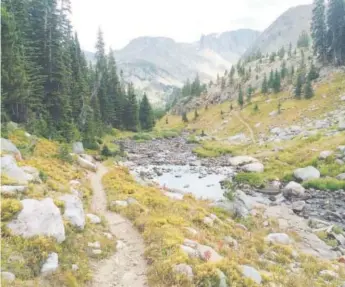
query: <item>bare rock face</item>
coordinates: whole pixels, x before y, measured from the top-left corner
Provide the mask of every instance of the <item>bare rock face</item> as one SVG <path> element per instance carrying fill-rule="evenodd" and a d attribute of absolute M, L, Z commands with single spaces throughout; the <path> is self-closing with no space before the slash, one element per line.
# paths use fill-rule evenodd
<path fill-rule="evenodd" d="M 82 167 L 88 169 L 92 171 L 96 171 L 97 169 L 96 165 L 90 161 L 80 156 L 78 156 L 77 159 L 78 164 Z"/>
<path fill-rule="evenodd" d="M 72 225 L 82 230 L 84 229 L 85 223 L 85 216 L 82 202 L 77 196 L 73 195 L 65 195 L 59 198 L 59 199 L 63 201 L 65 205 L 65 211 L 63 217 L 70 221 Z"/>
<path fill-rule="evenodd" d="M 11 155 L 6 155 L 1 157 L 0 162 L 1 168 L 1 172 L 8 177 L 18 183 L 21 183 L 26 184 L 30 181 L 34 180 L 34 177 L 30 174 L 25 172 L 22 168 L 18 167 L 15 158 Z"/>
<path fill-rule="evenodd" d="M 0 149 L 2 154 L 4 153 L 8 153 L 14 155 L 17 159 L 21 160 L 22 158 L 21 154 L 17 147 L 9 140 L 4 138 L 1 138 Z"/>
<path fill-rule="evenodd" d="M 47 198 L 42 200 L 29 199 L 25 199 L 21 201 L 23 208 L 16 218 L 7 224 L 7 227 L 16 235 L 20 235 L 26 238 L 29 238 L 35 236 L 49 236 L 53 237 L 60 243 L 65 240 L 65 230 L 61 214 L 59 208 L 56 206 L 51 198 Z"/>

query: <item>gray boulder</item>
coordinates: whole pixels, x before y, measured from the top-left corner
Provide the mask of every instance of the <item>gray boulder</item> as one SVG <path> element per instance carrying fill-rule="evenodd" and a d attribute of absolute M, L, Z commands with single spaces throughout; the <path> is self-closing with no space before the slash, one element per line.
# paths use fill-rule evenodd
<path fill-rule="evenodd" d="M 188 255 L 191 258 L 197 258 L 199 257 L 198 253 L 194 248 L 184 245 L 180 245 L 180 247 L 181 251 Z"/>
<path fill-rule="evenodd" d="M 97 169 L 96 165 L 94 164 L 90 161 L 80 156 L 78 156 L 77 159 L 78 164 L 82 167 L 88 169 L 92 171 L 96 171 Z"/>
<path fill-rule="evenodd" d="M 72 195 L 65 195 L 58 198 L 63 201 L 65 205 L 64 218 L 65 218 L 71 222 L 71 224 L 79 229 L 83 230 L 85 225 L 85 216 L 83 207 L 83 203 L 81 201 L 78 196 Z"/>
<path fill-rule="evenodd" d="M 229 286 L 227 284 L 227 280 L 226 276 L 221 270 L 217 269 L 216 272 L 217 270 L 217 274 L 219 279 L 219 283 L 218 287 L 225 287 Z"/>
<path fill-rule="evenodd" d="M 192 281 L 194 276 L 193 271 L 191 266 L 183 263 L 172 266 L 174 267 L 173 268 L 173 271 L 179 274 L 183 274 L 184 275 L 191 281 Z"/>
<path fill-rule="evenodd" d="M 254 268 L 250 266 L 246 265 L 241 265 L 242 273 L 246 278 L 249 278 L 255 282 L 255 283 L 260 284 L 261 284 L 262 280 L 260 273 Z"/>
<path fill-rule="evenodd" d="M 250 172 L 261 173 L 264 171 L 264 166 L 263 164 L 259 162 L 257 162 L 253 163 L 247 164 L 242 167 L 244 171 Z"/>
<path fill-rule="evenodd" d="M 4 155 L 6 156 L 2 156 L 0 160 L 1 170 L 2 173 L 11 179 L 19 183 L 27 184 L 30 181 L 34 180 L 34 177 L 30 174 L 26 173 L 22 168 L 18 167 L 16 161 L 12 155 Z"/>
<path fill-rule="evenodd" d="M 340 173 L 342 174 L 338 174 L 336 177 L 336 179 L 341 180 L 345 180 L 345 173 Z"/>
<path fill-rule="evenodd" d="M 7 226 L 11 231 L 14 235 L 20 235 L 26 238 L 43 235 L 44 236 L 51 236 L 55 238 L 59 243 L 65 240 L 65 230 L 61 214 L 59 208 L 56 206 L 51 198 L 47 198 L 42 200 L 29 199 L 25 199 L 21 201 L 23 207 L 19 214 L 18 214 L 17 218 L 8 223 Z"/>
<path fill-rule="evenodd" d="M 296 182 L 292 181 L 291 180 L 283 189 L 283 195 L 288 198 L 289 197 L 293 196 L 300 197 L 304 195 L 305 189 L 302 185 Z"/>
<path fill-rule="evenodd" d="M 13 273 L 4 271 L 1 271 L 1 279 L 6 282 L 11 283 L 15 280 L 16 277 L 15 276 Z"/>
<path fill-rule="evenodd" d="M 217 253 L 214 249 L 209 246 L 198 244 L 196 248 L 200 258 L 205 261 L 210 262 L 218 262 L 222 260 L 223 258 L 222 256 Z"/>
<path fill-rule="evenodd" d="M 295 172 L 293 173 L 295 177 L 296 178 L 300 180 L 304 181 L 312 179 L 316 179 L 320 178 L 320 172 L 316 168 L 312 166 L 310 166 L 303 168 L 299 168 L 293 171 Z"/>
<path fill-rule="evenodd" d="M 297 202 L 293 202 L 292 206 L 292 210 L 296 212 L 300 212 L 303 211 L 304 207 L 305 209 L 306 202 L 304 201 L 295 201 Z"/>
<path fill-rule="evenodd" d="M 112 206 L 127 207 L 128 206 L 128 202 L 123 200 L 115 200 L 117 201 L 112 201 L 111 203 L 111 207 Z"/>
<path fill-rule="evenodd" d="M 233 157 L 228 160 L 230 165 L 235 166 L 239 166 L 250 163 L 258 162 L 258 160 L 252 157 L 248 156 L 236 156 L 234 157 Z"/>
<path fill-rule="evenodd" d="M 177 193 L 167 191 L 163 193 L 165 194 L 164 195 L 174 200 L 183 200 L 183 194 Z"/>
<path fill-rule="evenodd" d="M 325 159 L 329 157 L 333 154 L 333 151 L 326 150 L 321 152 L 320 151 L 319 158 L 320 159 Z"/>
<path fill-rule="evenodd" d="M 39 170 L 37 168 L 29 166 L 22 166 L 21 169 L 28 174 L 32 175 L 35 182 L 39 182 L 40 184 L 41 180 L 39 174 Z"/>
<path fill-rule="evenodd" d="M 85 152 L 83 147 L 83 143 L 81 142 L 74 142 L 72 146 L 72 149 L 73 153 L 78 154 L 83 154 Z"/>
<path fill-rule="evenodd" d="M 89 219 L 91 223 L 96 224 L 102 223 L 101 222 L 101 218 L 96 215 L 92 214 L 86 214 L 87 218 Z"/>
<path fill-rule="evenodd" d="M 265 239 L 266 242 L 271 243 L 275 243 L 279 244 L 288 245 L 292 242 L 291 241 L 288 235 L 284 233 L 270 233 Z"/>
<path fill-rule="evenodd" d="M 344 131 L 345 129 L 345 119 L 340 119 L 338 124 L 338 128 L 340 131 Z"/>
<path fill-rule="evenodd" d="M 14 197 L 18 195 L 19 194 L 23 193 L 27 190 L 27 186 L 10 186 L 2 185 L 4 186 L 0 186 L 1 194 L 8 197 Z"/>
<path fill-rule="evenodd" d="M 50 275 L 55 272 L 58 268 L 59 267 L 58 258 L 58 254 L 54 252 L 53 252 L 49 254 L 48 257 L 43 265 L 41 269 L 41 274 L 42 276 L 46 276 Z"/>
<path fill-rule="evenodd" d="M 21 160 L 22 158 L 20 151 L 17 148 L 10 140 L 3 138 L 1 138 L 0 148 L 1 150 L 1 154 L 7 154 L 5 153 L 13 154 L 17 159 Z"/>

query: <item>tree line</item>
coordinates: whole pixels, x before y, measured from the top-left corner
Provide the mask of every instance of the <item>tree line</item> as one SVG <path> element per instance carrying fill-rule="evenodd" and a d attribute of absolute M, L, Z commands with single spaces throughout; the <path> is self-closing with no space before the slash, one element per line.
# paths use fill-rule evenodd
<path fill-rule="evenodd" d="M 86 142 L 92 144 L 97 136 L 101 136 L 110 128 L 122 129 L 136 131 L 140 129 L 149 130 L 154 126 L 154 116 L 152 108 L 145 94 L 139 103 L 133 84 L 125 82 L 122 71 L 118 72 L 113 50 L 106 51 L 102 31 L 98 31 L 96 46 L 95 64 L 88 64 L 79 43 L 77 34 L 73 30 L 70 20 L 71 8 L 70 0 L 3 0 L 1 7 L 1 44 L 2 54 L 1 77 L 2 83 L 1 87 L 2 101 L 1 107 L 2 123 L 11 120 L 25 125 L 30 132 L 44 137 L 70 141 L 82 138 Z"/>

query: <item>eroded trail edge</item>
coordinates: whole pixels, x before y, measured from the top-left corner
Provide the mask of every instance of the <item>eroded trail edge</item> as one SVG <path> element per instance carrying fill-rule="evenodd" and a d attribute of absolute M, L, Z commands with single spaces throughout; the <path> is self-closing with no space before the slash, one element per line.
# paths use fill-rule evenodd
<path fill-rule="evenodd" d="M 102 178 L 107 172 L 107 168 L 100 164 L 96 173 L 91 174 L 91 183 L 93 191 L 93 195 L 91 209 L 94 212 L 105 217 L 109 225 L 110 231 L 118 240 L 116 253 L 109 258 L 103 260 L 93 264 L 94 273 L 91 287 L 109 287 L 107 286 L 136 287 L 147 286 L 146 269 L 146 263 L 144 259 L 144 242 L 139 232 L 135 229 L 130 221 L 118 214 L 107 210 L 107 198 L 102 183 Z"/>

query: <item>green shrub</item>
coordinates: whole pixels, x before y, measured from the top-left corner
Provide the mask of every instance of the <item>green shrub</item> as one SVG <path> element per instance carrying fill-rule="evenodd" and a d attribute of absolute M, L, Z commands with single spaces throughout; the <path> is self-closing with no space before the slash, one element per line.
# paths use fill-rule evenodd
<path fill-rule="evenodd" d="M 83 140 L 83 145 L 85 149 L 94 150 L 99 150 L 99 146 L 95 140 Z"/>
<path fill-rule="evenodd" d="M 72 156 L 71 156 L 67 145 L 66 144 L 62 144 L 59 148 L 58 154 L 57 157 L 58 158 L 61 160 L 66 162 L 71 163 L 73 162 L 73 160 Z"/>
<path fill-rule="evenodd" d="M 210 157 L 216 157 L 220 155 L 217 151 L 213 150 L 206 149 L 202 147 L 198 147 L 194 149 L 193 148 L 193 152 L 199 157 L 205 158 Z"/>
<path fill-rule="evenodd" d="M 262 174 L 254 173 L 250 173 L 240 172 L 242 173 L 238 173 L 234 178 L 234 181 L 239 184 L 248 184 L 251 186 L 258 187 L 258 188 L 266 186 L 265 185 L 265 179 L 263 175 Z"/>
<path fill-rule="evenodd" d="M 133 140 L 140 141 L 145 141 L 152 140 L 152 138 L 150 134 L 146 133 L 139 133 L 135 134 L 132 138 Z"/>
<path fill-rule="evenodd" d="M 42 182 L 46 182 L 48 178 L 48 176 L 44 171 L 40 170 L 39 172 L 39 176 L 42 181 Z"/>
<path fill-rule="evenodd" d="M 113 155 L 113 154 L 110 150 L 107 145 L 104 145 L 102 149 L 101 154 L 102 156 L 109 157 Z"/>
<path fill-rule="evenodd" d="M 229 180 L 225 180 L 221 182 L 221 184 L 222 188 L 226 190 L 225 191 L 223 194 L 228 200 L 233 201 L 235 196 L 235 188 L 234 184 L 230 181 Z"/>
<path fill-rule="evenodd" d="M 334 179 L 336 178 L 321 178 L 317 179 L 309 180 L 302 185 L 306 188 L 312 188 L 320 190 L 329 190 L 333 191 L 341 189 L 345 189 L 345 181 Z"/>
<path fill-rule="evenodd" d="M 190 136 L 189 138 L 188 136 L 187 143 L 192 144 L 198 144 L 199 143 L 199 139 L 198 141 L 195 136 Z"/>
<path fill-rule="evenodd" d="M 1 218 L 3 221 L 8 220 L 9 220 L 18 213 L 22 209 L 22 205 L 20 201 L 16 199 L 8 199 L 6 198 L 1 200 Z"/>
<path fill-rule="evenodd" d="M 162 137 L 163 136 L 165 138 L 171 138 L 178 137 L 178 133 L 174 131 L 163 131 Z"/>

